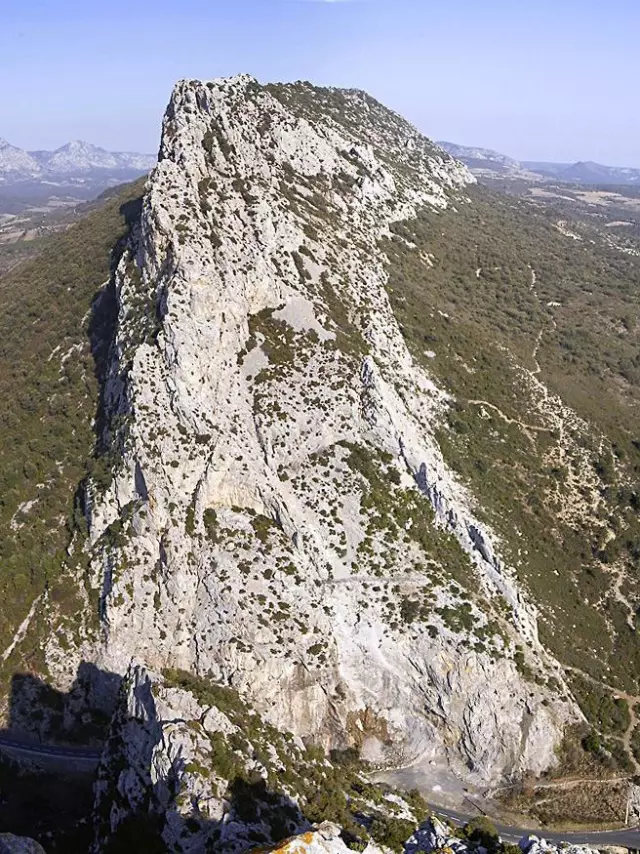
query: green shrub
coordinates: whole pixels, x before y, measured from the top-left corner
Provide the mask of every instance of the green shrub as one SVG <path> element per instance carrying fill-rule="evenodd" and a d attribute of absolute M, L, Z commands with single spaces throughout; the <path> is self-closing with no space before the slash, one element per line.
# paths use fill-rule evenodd
<path fill-rule="evenodd" d="M 485 816 L 480 816 L 473 819 L 462 827 L 462 834 L 464 838 L 485 848 L 490 852 L 494 852 L 498 850 L 500 843 L 498 832 L 495 826 L 491 820 Z"/>

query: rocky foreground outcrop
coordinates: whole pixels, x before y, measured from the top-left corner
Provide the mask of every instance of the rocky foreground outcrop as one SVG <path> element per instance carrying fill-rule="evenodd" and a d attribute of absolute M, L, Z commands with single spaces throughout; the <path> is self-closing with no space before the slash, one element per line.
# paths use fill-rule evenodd
<path fill-rule="evenodd" d="M 17 836 L 9 833 L 2 833 L 0 836 L 0 854 L 45 854 L 44 849 L 35 841 L 29 838 Z"/>
<path fill-rule="evenodd" d="M 336 825 L 327 822 L 313 829 L 267 849 L 256 849 L 254 853 L 269 851 L 272 854 L 345 854 L 352 850 L 346 846 L 341 837 L 341 829 Z M 363 850 L 368 854 L 383 854 L 378 846 L 370 844 Z"/>
<path fill-rule="evenodd" d="M 341 837 L 341 828 L 328 822 L 310 831 L 287 840 L 271 848 L 254 849 L 253 854 L 268 851 L 272 854 L 344 854 L 352 850 L 345 845 Z M 431 818 L 426 822 L 409 838 L 404 846 L 404 854 L 430 854 L 435 851 L 450 854 L 465 854 L 472 850 L 487 852 L 483 846 L 473 846 L 454 835 L 437 818 Z M 561 851 L 565 854 L 592 854 L 594 849 L 584 846 L 567 845 L 559 846 L 550 845 L 545 840 L 534 836 L 523 838 L 515 849 L 519 848 L 522 854 L 554 854 Z M 382 854 L 383 850 L 372 844 L 361 850 L 367 854 Z"/>
<path fill-rule="evenodd" d="M 100 641 L 60 632 L 50 638 L 46 660 L 60 682 L 70 682 L 81 658 L 122 675 L 133 658 L 156 671 L 177 667 L 240 691 L 271 725 L 329 749 L 353 748 L 378 767 L 445 757 L 458 772 L 482 784 L 551 766 L 566 723 L 580 718 L 557 666 L 538 641 L 535 612 L 518 588 L 492 533 L 479 519 L 476 502 L 446 466 L 434 435 L 450 400 L 411 358 L 389 303 L 383 243 L 392 223 L 413 217 L 420 208 L 462 204 L 471 174 L 399 117 L 361 92 L 317 89 L 309 85 L 265 86 L 243 76 L 210 82 L 182 81 L 175 88 L 164 121 L 159 163 L 149 179 L 140 220 L 113 276 L 117 313 L 103 398 L 105 477 L 88 482 L 86 501 L 91 571 L 78 585 L 100 599 Z"/>
<path fill-rule="evenodd" d="M 352 849 L 376 854 L 448 851 L 457 854 L 509 854 L 489 825 L 468 825 L 465 834 L 430 816 L 430 808 L 417 792 L 399 792 L 371 782 L 365 766 L 350 752 L 328 755 L 290 733 L 282 733 L 262 718 L 234 691 L 183 671 L 167 671 L 163 676 L 134 664 L 125 677 L 97 777 L 92 824 L 94 831 L 93 854 L 126 849 L 127 844 L 174 854 L 199 854 L 208 850 L 223 854 L 244 854 L 257 848 L 286 852 L 345 852 Z M 542 854 L 547 845 L 533 838 L 521 842 L 523 854 Z"/>
<path fill-rule="evenodd" d="M 350 756 L 328 759 L 321 750 L 306 745 L 290 733 L 282 733 L 260 718 L 235 692 L 184 672 L 167 672 L 164 677 L 134 665 L 125 678 L 98 773 L 92 823 L 95 830 L 95 853 L 109 850 L 109 845 L 157 840 L 167 852 L 239 854 L 252 848 L 258 840 L 265 843 L 307 830 L 330 815 L 349 828 L 353 838 L 370 839 L 369 832 L 354 819 L 364 809 L 375 818 L 381 834 L 400 803 L 408 827 L 418 822 L 424 803 L 414 797 L 415 806 L 368 782 Z"/>

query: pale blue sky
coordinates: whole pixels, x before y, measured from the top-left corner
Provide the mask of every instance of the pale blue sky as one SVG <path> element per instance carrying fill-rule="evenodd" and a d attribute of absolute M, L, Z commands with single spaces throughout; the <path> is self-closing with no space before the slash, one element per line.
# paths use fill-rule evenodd
<path fill-rule="evenodd" d="M 161 117 L 174 81 L 182 77 L 208 78 L 249 71 L 263 81 L 306 79 L 321 84 L 363 88 L 412 120 L 422 131 L 433 138 L 492 147 L 522 159 L 597 160 L 615 165 L 640 165 L 640 0 L 333 0 L 67 0 L 0 0 L 0 136 L 24 148 L 51 148 L 77 137 L 114 149 L 157 151 Z"/>

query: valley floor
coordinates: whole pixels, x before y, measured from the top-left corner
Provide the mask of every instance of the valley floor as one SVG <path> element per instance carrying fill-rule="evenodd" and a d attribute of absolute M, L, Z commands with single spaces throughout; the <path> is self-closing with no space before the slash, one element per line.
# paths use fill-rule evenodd
<path fill-rule="evenodd" d="M 626 776 L 614 776 L 607 778 L 568 777 L 536 782 L 527 794 L 516 797 L 509 787 L 484 790 L 470 785 L 457 776 L 445 763 L 435 761 L 428 764 L 378 772 L 372 775 L 373 781 L 385 783 L 400 790 L 417 789 L 436 812 L 463 824 L 480 815 L 487 815 L 493 819 L 503 835 L 517 840 L 530 833 L 540 834 L 550 841 L 568 841 L 578 844 L 620 845 L 635 848 L 640 844 L 640 827 L 624 827 L 629 781 Z M 601 811 L 602 821 L 577 820 L 569 821 L 567 815 L 580 816 L 579 808 L 572 814 L 572 802 L 584 796 L 594 803 L 603 802 L 607 806 Z M 548 821 L 541 821 L 534 813 L 547 800 L 550 804 L 549 815 L 554 817 Z"/>

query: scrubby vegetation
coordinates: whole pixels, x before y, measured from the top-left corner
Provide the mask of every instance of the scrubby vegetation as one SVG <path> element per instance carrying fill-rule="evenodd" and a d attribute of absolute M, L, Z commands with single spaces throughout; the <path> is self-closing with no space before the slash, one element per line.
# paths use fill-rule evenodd
<path fill-rule="evenodd" d="M 394 237 L 383 244 L 389 260 L 389 288 L 394 310 L 413 355 L 455 396 L 438 438 L 446 458 L 478 497 L 478 513 L 501 537 L 501 551 L 541 609 L 541 639 L 563 663 L 604 684 L 603 689 L 613 703 L 610 686 L 639 694 L 640 640 L 636 630 L 640 533 L 637 510 L 640 455 L 635 408 L 640 399 L 637 350 L 633 333 L 638 317 L 640 259 L 593 244 L 575 242 L 559 232 L 550 217 L 522 201 L 475 188 L 446 211 L 423 210 L 417 218 L 394 226 Z"/>
<path fill-rule="evenodd" d="M 82 535 L 85 526 L 79 485 L 97 463 L 93 458 L 96 441 L 93 424 L 99 410 L 99 383 L 108 344 L 113 307 L 110 294 L 104 290 L 121 241 L 136 215 L 143 182 L 139 181 L 109 195 L 97 209 L 56 239 L 35 259 L 24 264 L 3 280 L 0 316 L 0 390 L 4 403 L 0 417 L 0 546 L 1 577 L 0 652 L 9 646 L 16 630 L 29 611 L 33 602 L 46 593 L 49 606 L 72 631 L 84 607 L 73 574 L 83 574 L 78 549 L 72 558 L 65 551 L 75 531 Z M 38 609 L 20 652 L 30 669 L 43 669 L 41 637 L 52 629 Z M 15 670 L 15 657 L 5 661 L 5 670 Z"/>
<path fill-rule="evenodd" d="M 534 820 L 550 825 L 585 824 L 605 826 L 617 826 L 624 821 L 630 782 L 626 773 L 628 762 L 621 742 L 614 738 L 602 738 L 585 724 L 577 724 L 566 730 L 564 739 L 558 750 L 559 765 L 549 774 L 553 779 L 538 783 L 531 774 L 506 789 L 498 796 L 510 813 L 527 814 Z M 548 787 L 548 781 L 561 784 Z"/>
<path fill-rule="evenodd" d="M 379 160 L 408 181 L 421 177 L 416 165 L 419 155 L 440 156 L 447 160 L 449 156 L 439 150 L 426 138 L 418 137 L 414 129 L 398 115 L 391 112 L 366 92 L 359 90 L 346 90 L 317 87 L 308 82 L 298 82 L 294 84 L 271 84 L 266 86 L 267 91 L 279 100 L 294 114 L 315 123 L 320 113 L 325 123 L 333 123 L 348 138 L 356 139 L 361 143 L 371 143 Z M 402 139 L 409 137 L 413 138 L 419 151 L 388 146 L 380 143 L 391 138 Z M 341 153 L 357 167 L 360 177 L 367 175 L 367 168 L 351 149 Z M 345 174 L 344 179 L 349 183 L 350 177 Z"/>
<path fill-rule="evenodd" d="M 394 476 L 398 477 L 396 469 L 388 468 L 393 458 L 383 452 L 343 443 L 349 449 L 348 465 L 364 477 L 366 486 L 361 503 L 362 510 L 368 514 L 367 534 L 385 530 L 394 541 L 405 535 L 419 546 L 427 558 L 443 571 L 442 578 L 452 578 L 466 588 L 473 586 L 473 570 L 470 560 L 453 535 L 436 526 L 434 510 L 430 502 L 415 489 L 399 488 Z"/>

